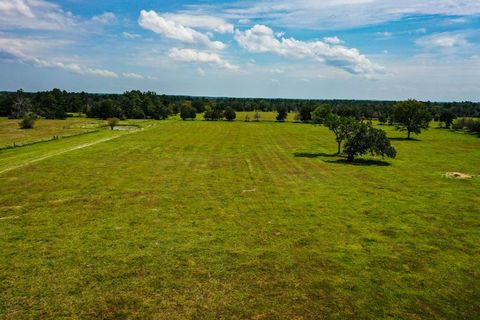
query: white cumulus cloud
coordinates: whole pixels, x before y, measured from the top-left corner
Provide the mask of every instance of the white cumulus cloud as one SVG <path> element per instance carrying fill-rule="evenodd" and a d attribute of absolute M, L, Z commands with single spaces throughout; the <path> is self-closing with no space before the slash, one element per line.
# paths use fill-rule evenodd
<path fill-rule="evenodd" d="M 42 0 L 0 0 L 0 28 L 11 29 L 19 28 L 41 30 L 63 30 L 71 27 L 77 24 L 77 20 L 72 13 L 64 11 L 56 4 Z"/>
<path fill-rule="evenodd" d="M 161 34 L 170 39 L 174 39 L 185 43 L 194 44 L 200 44 L 210 48 L 219 50 L 223 49 L 227 46 L 219 41 L 212 41 L 208 36 L 189 27 L 183 25 L 172 20 L 165 18 L 153 11 L 148 11 L 142 10 L 138 21 L 140 26 L 145 29 L 150 30 L 156 33 Z"/>
<path fill-rule="evenodd" d="M 215 53 L 200 51 L 192 49 L 186 49 L 172 48 L 167 55 L 171 58 L 178 61 L 190 62 L 205 63 L 217 65 L 227 69 L 234 70 L 240 69 L 239 67 L 230 63 L 223 58 L 219 55 Z"/>
<path fill-rule="evenodd" d="M 138 34 L 129 32 L 122 32 L 122 36 L 125 38 L 130 39 L 134 39 L 142 37 Z"/>
<path fill-rule="evenodd" d="M 382 67 L 371 62 L 367 57 L 363 55 L 355 48 L 350 48 L 340 45 L 335 45 L 322 41 L 309 41 L 311 42 L 300 41 L 293 38 L 276 38 L 273 30 L 266 26 L 262 25 L 255 25 L 254 27 L 245 31 L 236 30 L 235 35 L 235 39 L 241 47 L 250 52 L 263 53 L 268 52 L 295 59 L 304 59 L 309 58 L 333 66 L 340 68 L 352 74 L 361 74 L 367 76 L 372 76 L 383 71 Z"/>
<path fill-rule="evenodd" d="M 90 19 L 93 21 L 102 24 L 110 24 L 116 21 L 116 17 L 114 13 L 110 12 L 106 12 L 100 15 L 94 16 Z"/>
<path fill-rule="evenodd" d="M 439 33 L 423 37 L 416 40 L 416 44 L 424 47 L 431 48 L 441 48 L 446 49 L 458 47 L 465 47 L 469 45 L 468 41 L 465 34 L 457 33 Z"/>
<path fill-rule="evenodd" d="M 144 79 L 144 77 L 142 75 L 134 73 L 122 73 L 123 77 L 133 79 Z"/>
<path fill-rule="evenodd" d="M 376 35 L 381 37 L 388 38 L 392 37 L 393 33 L 386 31 L 382 32 L 377 32 Z"/>
<path fill-rule="evenodd" d="M 341 44 L 344 42 L 336 36 L 333 37 L 327 37 L 323 38 L 324 42 L 331 44 Z"/>
<path fill-rule="evenodd" d="M 186 27 L 204 29 L 224 34 L 234 32 L 234 26 L 222 18 L 210 15 L 199 15 L 180 13 L 166 13 L 162 15 L 164 18 L 175 22 Z"/>

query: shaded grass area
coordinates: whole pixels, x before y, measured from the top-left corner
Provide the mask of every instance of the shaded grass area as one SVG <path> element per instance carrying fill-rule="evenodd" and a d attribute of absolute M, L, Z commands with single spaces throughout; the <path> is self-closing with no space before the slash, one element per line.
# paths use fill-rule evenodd
<path fill-rule="evenodd" d="M 0 313 L 3 318 L 153 318 L 176 319 L 194 318 L 319 319 L 475 319 L 480 311 L 477 302 L 480 298 L 480 177 L 465 181 L 442 178 L 444 172 L 457 171 L 479 175 L 480 140 L 472 136 L 431 129 L 420 136 L 421 141 L 392 141 L 398 152 L 398 159 L 388 160 L 389 166 L 367 165 L 339 165 L 332 153 L 337 149 L 333 136 L 326 128 L 285 123 L 203 122 L 162 121 L 155 127 L 59 155 L 0 175 L 0 220 L 0 237 Z M 57 147 L 56 141 L 40 145 L 0 152 L 0 165 L 7 166 Z M 402 133 L 383 127 L 391 137 L 403 137 Z M 380 161 L 366 157 L 361 162 Z"/>

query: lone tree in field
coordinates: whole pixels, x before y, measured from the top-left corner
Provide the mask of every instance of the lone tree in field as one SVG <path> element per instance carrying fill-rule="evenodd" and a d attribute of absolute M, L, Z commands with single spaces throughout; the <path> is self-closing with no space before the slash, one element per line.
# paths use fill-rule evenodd
<path fill-rule="evenodd" d="M 224 116 L 227 121 L 231 121 L 235 120 L 236 116 L 236 114 L 232 107 L 227 107 L 224 112 Z"/>
<path fill-rule="evenodd" d="M 380 113 L 378 116 L 378 120 L 381 125 L 383 125 L 387 123 L 388 119 L 387 115 L 384 113 Z"/>
<path fill-rule="evenodd" d="M 396 152 L 395 147 L 391 146 L 390 141 L 387 137 L 384 130 L 373 128 L 371 122 L 366 123 L 360 121 L 356 121 L 351 124 L 351 132 L 347 135 L 346 142 L 344 146 L 344 152 L 347 156 L 347 162 L 353 162 L 356 156 L 362 155 L 368 153 L 372 155 L 378 155 L 384 157 L 386 156 L 392 158 L 396 158 Z"/>
<path fill-rule="evenodd" d="M 312 107 L 309 105 L 302 105 L 298 111 L 299 119 L 300 121 L 304 122 L 308 122 L 312 120 Z"/>
<path fill-rule="evenodd" d="M 192 119 L 192 120 L 196 118 L 196 111 L 192 106 L 188 105 L 182 107 L 180 112 L 180 116 L 182 120 Z"/>
<path fill-rule="evenodd" d="M 111 130 L 115 129 L 113 128 L 118 125 L 120 121 L 118 118 L 114 117 L 112 118 L 108 118 L 107 121 L 108 125 L 111 129 Z"/>
<path fill-rule="evenodd" d="M 323 124 L 330 115 L 331 115 L 332 111 L 330 106 L 326 104 L 320 104 L 312 113 L 312 122 L 315 124 Z"/>
<path fill-rule="evenodd" d="M 420 134 L 422 129 L 428 129 L 430 121 L 432 120 L 432 116 L 423 103 L 416 100 L 410 99 L 411 100 L 402 101 L 396 104 L 393 115 L 394 121 L 396 124 L 398 130 L 403 131 L 407 131 L 407 139 L 410 139 L 411 133 Z"/>
<path fill-rule="evenodd" d="M 155 105 L 153 109 L 152 116 L 155 120 L 163 120 L 167 119 L 171 112 L 170 111 L 168 107 L 162 103 L 158 103 L 160 104 Z"/>
<path fill-rule="evenodd" d="M 279 106 L 277 110 L 278 114 L 277 112 L 276 120 L 281 122 L 285 121 L 288 115 L 288 109 L 284 106 Z"/>
<path fill-rule="evenodd" d="M 26 114 L 31 113 L 33 107 L 31 102 L 30 99 L 23 97 L 23 91 L 19 90 L 20 94 L 19 95 L 17 91 L 17 97 L 12 107 L 12 114 L 9 116 L 12 118 L 21 118 L 25 117 Z"/>
<path fill-rule="evenodd" d="M 450 128 L 454 120 L 457 118 L 455 114 L 452 112 L 448 110 L 444 110 L 440 115 L 439 120 L 440 122 L 444 122 L 445 123 L 445 127 L 448 129 Z"/>
<path fill-rule="evenodd" d="M 335 114 L 330 114 L 323 121 L 324 126 L 325 126 L 335 134 L 337 145 L 337 154 L 341 154 L 341 149 L 342 143 L 347 137 L 351 131 L 355 129 L 354 125 L 358 121 L 352 117 L 342 117 Z"/>
<path fill-rule="evenodd" d="M 259 112 L 257 110 L 254 114 L 253 118 L 255 119 L 253 120 L 257 122 L 261 120 L 260 119 L 261 117 Z"/>
<path fill-rule="evenodd" d="M 37 116 L 35 113 L 31 112 L 26 112 L 28 113 L 23 114 L 22 120 L 19 123 L 20 128 L 23 129 L 32 129 L 34 126 L 36 119 L 37 121 Z"/>

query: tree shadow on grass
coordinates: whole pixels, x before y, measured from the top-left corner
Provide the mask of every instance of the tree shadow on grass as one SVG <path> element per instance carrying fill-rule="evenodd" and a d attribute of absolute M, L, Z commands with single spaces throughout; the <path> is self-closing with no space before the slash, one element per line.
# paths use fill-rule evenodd
<path fill-rule="evenodd" d="M 325 153 L 318 153 L 300 152 L 297 152 L 293 153 L 294 157 L 310 158 L 327 157 L 337 157 L 337 154 L 335 153 L 331 154 Z"/>
<path fill-rule="evenodd" d="M 382 160 L 366 159 L 356 159 L 352 162 L 349 162 L 345 159 L 339 159 L 335 160 L 332 160 L 324 161 L 328 163 L 338 164 L 351 165 L 356 166 L 354 165 L 361 166 L 391 166 L 391 163 Z"/>
<path fill-rule="evenodd" d="M 394 141 L 410 141 L 415 142 L 422 141 L 422 140 L 414 138 L 409 138 L 411 139 L 400 137 L 392 137 L 394 138 L 389 138 L 389 140 Z"/>

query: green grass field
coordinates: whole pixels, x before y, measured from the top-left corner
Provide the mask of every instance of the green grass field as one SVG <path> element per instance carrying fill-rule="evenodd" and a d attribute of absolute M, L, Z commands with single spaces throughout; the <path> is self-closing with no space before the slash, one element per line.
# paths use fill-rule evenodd
<path fill-rule="evenodd" d="M 418 137 L 419 141 L 404 141 L 405 134 L 383 125 L 399 154 L 396 159 L 365 158 L 353 166 L 337 160 L 334 136 L 326 128 L 297 123 L 253 122 L 170 121 L 151 122 L 140 132 L 115 132 L 104 130 L 79 136 L 0 151 L 0 319 L 121 319 L 125 318 L 164 319 L 479 319 L 480 312 L 480 138 L 466 134 L 432 128 Z M 476 175 L 470 180 L 449 179 L 442 175 L 452 170 Z"/>

